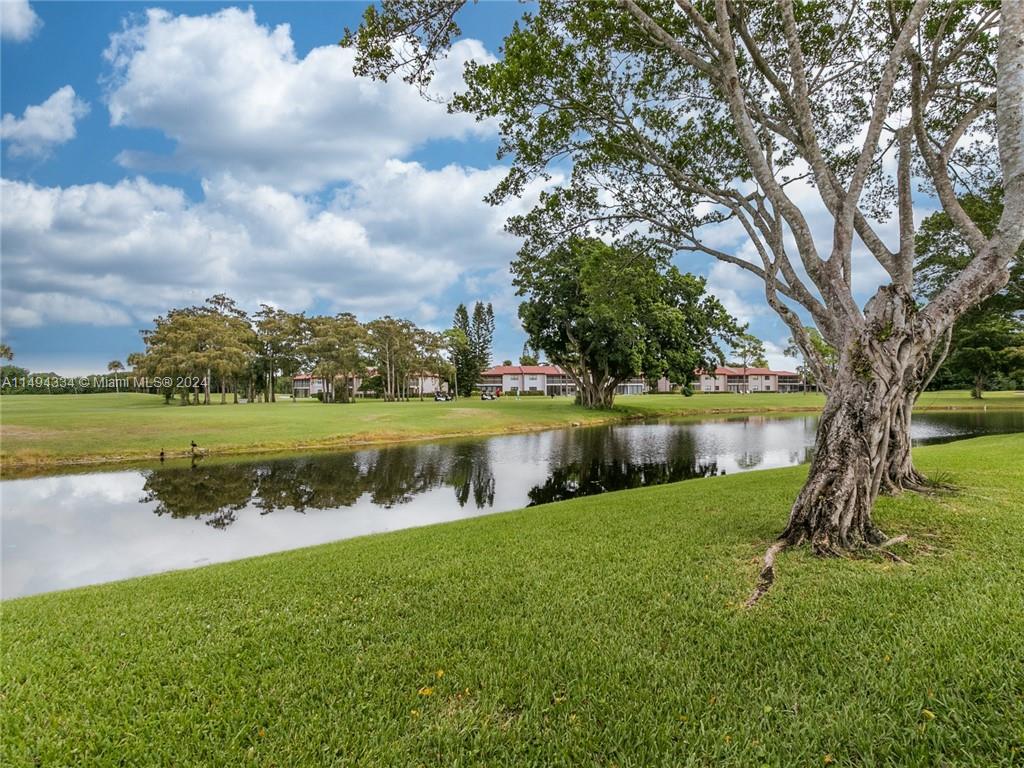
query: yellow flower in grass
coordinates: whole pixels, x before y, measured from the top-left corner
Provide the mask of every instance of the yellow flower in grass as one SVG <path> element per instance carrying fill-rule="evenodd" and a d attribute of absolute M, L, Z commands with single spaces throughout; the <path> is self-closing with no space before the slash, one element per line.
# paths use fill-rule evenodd
<path fill-rule="evenodd" d="M 433 695 L 434 689 L 428 686 L 424 686 L 418 690 L 418 694 L 425 697 Z"/>
<path fill-rule="evenodd" d="M 445 673 L 443 669 L 438 669 L 435 674 L 435 675 L 437 679 L 441 679 L 444 675 Z"/>

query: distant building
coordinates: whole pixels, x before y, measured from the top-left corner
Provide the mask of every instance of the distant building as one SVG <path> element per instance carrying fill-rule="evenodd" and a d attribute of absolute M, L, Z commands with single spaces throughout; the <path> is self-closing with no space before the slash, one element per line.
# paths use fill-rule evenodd
<path fill-rule="evenodd" d="M 527 366 L 503 365 L 493 367 L 482 372 L 477 387 L 483 392 L 495 392 L 499 390 L 507 394 L 513 394 L 574 395 L 576 391 L 576 386 L 571 377 L 558 365 L 547 365 Z M 642 394 L 646 389 L 646 385 L 642 377 L 634 377 L 619 384 L 616 390 L 617 394 Z"/>
<path fill-rule="evenodd" d="M 799 373 L 788 371 L 780 371 L 757 367 L 749 367 L 744 370 L 742 367 L 720 366 L 713 371 L 699 371 L 691 385 L 694 391 L 705 392 L 798 392 L 805 391 L 805 382 Z M 817 389 L 814 385 L 807 385 L 806 389 L 811 390 Z"/>
<path fill-rule="evenodd" d="M 410 397 L 420 397 L 419 387 L 422 383 L 423 396 L 432 395 L 439 391 L 446 392 L 448 388 L 447 382 L 435 373 L 424 373 L 418 376 L 413 375 L 408 378 L 408 392 Z M 326 378 L 307 374 L 296 374 L 292 379 L 292 390 L 294 398 L 314 397 L 326 391 Z M 365 377 L 357 376 L 350 377 L 350 385 L 355 396 L 362 396 L 366 394 L 359 390 L 366 378 L 371 378 L 377 374 L 376 369 L 367 369 Z M 337 376 L 334 387 L 336 395 L 344 380 L 343 376 Z"/>

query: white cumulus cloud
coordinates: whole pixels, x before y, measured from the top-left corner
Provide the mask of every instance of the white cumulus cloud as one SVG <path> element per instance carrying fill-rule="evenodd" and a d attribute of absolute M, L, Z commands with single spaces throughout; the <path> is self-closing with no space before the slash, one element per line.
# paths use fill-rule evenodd
<path fill-rule="evenodd" d="M 28 106 L 20 118 L 10 113 L 4 114 L 0 123 L 0 136 L 7 146 L 7 154 L 12 157 L 23 156 L 44 157 L 56 146 L 71 140 L 76 136 L 76 122 L 90 112 L 88 103 L 78 98 L 72 86 L 65 85 L 53 93 L 41 104 Z"/>
<path fill-rule="evenodd" d="M 452 167 L 432 172 L 407 162 L 395 179 L 385 179 L 325 205 L 314 199 L 266 185 L 251 184 L 226 174 L 203 181 L 204 200 L 190 201 L 181 190 L 139 178 L 110 185 L 98 183 L 60 188 L 9 180 L 2 181 L 4 277 L 3 320 L 14 327 L 61 322 L 104 324 L 144 323 L 170 307 L 199 302 L 215 292 L 226 292 L 251 309 L 263 301 L 296 311 L 325 306 L 369 317 L 385 313 L 404 314 L 425 323 L 437 319 L 437 296 L 473 272 L 509 263 L 518 243 L 501 231 L 501 223 L 510 211 L 493 212 L 479 199 L 491 181 L 489 173 Z M 382 210 L 416 205 L 412 223 L 404 228 L 381 225 Z M 433 241 L 445 233 L 427 225 L 431 222 L 449 222 L 461 216 L 453 245 Z M 430 191 L 448 185 L 462 205 L 453 213 L 450 199 Z"/>
<path fill-rule="evenodd" d="M 316 47 L 303 57 L 297 56 L 287 23 L 272 28 L 258 24 L 255 11 L 230 8 L 205 16 L 174 15 L 164 10 L 150 10 L 113 35 L 105 56 L 111 67 L 107 97 L 112 125 L 158 129 L 177 143 L 173 158 L 123 151 L 118 160 L 125 166 L 141 170 L 154 167 L 194 169 L 207 176 L 229 171 L 236 179 L 308 193 L 332 182 L 360 179 L 390 158 L 402 157 L 430 139 L 458 139 L 489 133 L 494 129 L 465 115 L 448 115 L 444 105 L 426 100 L 400 79 L 381 83 L 353 76 L 354 52 L 337 46 Z M 462 85 L 462 69 L 467 60 L 493 61 L 480 42 L 464 39 L 454 44 L 447 58 L 439 64 L 436 86 L 440 92 L 450 93 Z"/>
<path fill-rule="evenodd" d="M 42 25 L 42 22 L 30 6 L 27 0 L 0 0 L 0 38 L 16 42 L 23 42 L 29 40 Z"/>

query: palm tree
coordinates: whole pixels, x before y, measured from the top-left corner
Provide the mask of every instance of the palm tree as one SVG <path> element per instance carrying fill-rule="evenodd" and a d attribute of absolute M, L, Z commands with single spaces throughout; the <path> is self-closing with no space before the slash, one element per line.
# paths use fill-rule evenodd
<path fill-rule="evenodd" d="M 108 363 L 107 368 L 108 371 L 114 373 L 115 388 L 115 392 L 119 394 L 119 381 L 117 377 L 117 372 L 125 370 L 124 365 L 118 360 L 113 360 Z"/>
<path fill-rule="evenodd" d="M 13 360 L 14 354 L 10 346 L 6 344 L 0 344 L 0 359 L 9 360 L 7 361 Z"/>

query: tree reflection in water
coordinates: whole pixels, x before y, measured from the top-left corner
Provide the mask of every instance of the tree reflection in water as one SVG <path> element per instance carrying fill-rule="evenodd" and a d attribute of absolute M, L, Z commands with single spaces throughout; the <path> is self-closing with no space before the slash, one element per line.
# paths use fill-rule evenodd
<path fill-rule="evenodd" d="M 391 509 L 435 488 L 452 487 L 458 506 L 473 505 L 480 510 L 494 506 L 497 481 L 490 457 L 498 444 L 486 440 L 445 444 L 397 446 L 385 449 L 239 462 L 196 461 L 190 466 L 166 466 L 146 471 L 143 502 L 156 503 L 155 514 L 179 518 L 201 518 L 212 527 L 223 529 L 234 523 L 238 512 L 250 506 L 264 515 L 281 510 L 300 512 L 351 507 L 366 495 L 375 506 Z M 675 430 L 648 445 L 627 429 L 606 428 L 574 430 L 522 438 L 531 441 L 526 454 L 547 464 L 546 481 L 529 489 L 526 501 L 531 506 L 575 497 L 716 475 L 717 463 L 696 460 L 700 453 L 691 430 Z"/>
<path fill-rule="evenodd" d="M 191 467 L 162 468 L 145 472 L 144 497 L 139 500 L 143 503 L 156 502 L 154 512 L 158 515 L 167 515 L 174 518 L 187 517 L 205 518 L 206 523 L 212 527 L 222 529 L 234 522 L 236 512 L 246 507 L 250 503 L 255 483 L 256 469 L 254 465 L 205 465 L 193 462 Z"/>
<path fill-rule="evenodd" d="M 477 508 L 491 507 L 494 502 L 495 479 L 491 468 L 487 443 L 443 445 L 409 446 L 353 453 L 326 454 L 248 462 L 207 463 L 199 460 L 188 466 L 166 466 L 144 471 L 143 503 L 155 503 L 154 513 L 175 518 L 202 518 L 212 527 L 223 529 L 235 521 L 237 512 L 251 505 L 263 514 L 289 509 L 300 513 L 353 506 L 366 493 L 374 504 L 386 508 L 409 502 L 414 496 L 445 485 L 453 487 L 458 506 L 464 507 L 471 497 Z"/>
<path fill-rule="evenodd" d="M 695 457 L 699 454 L 692 432 L 679 430 L 671 434 L 657 458 L 645 458 L 643 449 L 631 443 L 628 431 L 612 429 L 585 430 L 563 433 L 565 439 L 551 455 L 552 468 L 547 480 L 529 491 L 529 507 L 577 497 L 717 475 L 716 462 L 699 462 Z"/>

